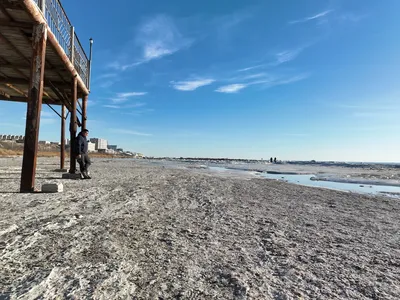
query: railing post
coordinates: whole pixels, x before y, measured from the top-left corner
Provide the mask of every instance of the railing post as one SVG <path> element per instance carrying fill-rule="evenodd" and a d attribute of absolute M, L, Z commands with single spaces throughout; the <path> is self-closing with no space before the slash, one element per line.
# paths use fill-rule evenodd
<path fill-rule="evenodd" d="M 40 4 L 40 8 L 42 12 L 46 19 L 46 0 L 41 0 Z"/>
<path fill-rule="evenodd" d="M 71 35 L 70 39 L 71 37 L 70 46 L 70 60 L 72 64 L 72 65 L 76 66 L 74 65 L 75 53 L 74 49 L 75 47 L 75 33 L 74 28 L 75 27 L 71 26 Z"/>
<path fill-rule="evenodd" d="M 92 38 L 90 38 L 90 50 L 88 66 L 88 71 L 87 82 L 87 86 L 90 93 L 90 86 L 91 76 L 92 60 L 92 50 L 93 42 L 94 42 Z"/>

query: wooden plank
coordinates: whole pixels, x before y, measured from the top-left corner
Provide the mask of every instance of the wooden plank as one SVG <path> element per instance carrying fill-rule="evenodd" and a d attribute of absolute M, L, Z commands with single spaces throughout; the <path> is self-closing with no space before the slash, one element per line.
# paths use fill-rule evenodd
<path fill-rule="evenodd" d="M 46 51 L 47 29 L 46 24 L 40 24 L 35 26 L 33 44 L 32 67 L 31 73 L 29 95 L 29 99 L 27 107 L 27 111 L 25 135 L 24 149 L 21 179 L 20 192 L 34 192 L 37 157 L 40 120 L 43 93 L 45 60 Z"/>
<path fill-rule="evenodd" d="M 20 78 L 16 78 L 8 77 L 6 78 L 0 78 L 0 83 L 13 84 L 27 84 L 29 81 L 25 79 Z M 62 82 L 55 82 L 51 81 L 52 83 L 51 85 L 49 80 L 45 80 L 45 82 L 46 86 L 50 86 L 52 85 L 58 88 L 64 88 L 62 89 L 69 88 L 71 87 Z"/>
<path fill-rule="evenodd" d="M 11 21 L 1 20 L 0 18 L 0 27 L 6 27 L 17 28 L 21 28 L 32 29 L 33 27 L 33 23 L 25 22 L 21 22 Z"/>

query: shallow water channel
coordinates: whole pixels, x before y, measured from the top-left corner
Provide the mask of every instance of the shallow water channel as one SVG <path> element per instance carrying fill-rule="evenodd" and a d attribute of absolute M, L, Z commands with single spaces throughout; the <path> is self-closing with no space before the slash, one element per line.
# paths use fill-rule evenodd
<path fill-rule="evenodd" d="M 343 191 L 367 194 L 380 195 L 384 195 L 393 197 L 400 198 L 400 187 L 396 186 L 377 185 L 354 183 L 344 183 L 340 182 L 324 181 L 312 180 L 310 179 L 316 175 L 308 174 L 298 174 L 294 175 L 290 174 L 271 174 L 264 172 L 258 175 L 267 179 L 271 179 L 278 180 L 301 185 L 305 186 L 325 188 Z M 218 167 L 209 167 L 209 169 L 217 172 L 232 171 L 232 170 L 226 168 Z M 247 172 L 249 171 L 244 171 L 234 170 L 240 172 Z"/>

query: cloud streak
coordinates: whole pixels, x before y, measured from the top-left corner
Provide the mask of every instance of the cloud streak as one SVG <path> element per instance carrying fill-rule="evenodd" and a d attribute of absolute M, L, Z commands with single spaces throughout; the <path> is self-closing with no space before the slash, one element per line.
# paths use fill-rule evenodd
<path fill-rule="evenodd" d="M 128 101 L 130 99 L 128 98 L 143 96 L 147 94 L 147 92 L 127 92 L 123 93 L 118 93 L 116 97 L 112 99 L 111 98 L 112 103 L 117 104 L 123 103 Z"/>
<path fill-rule="evenodd" d="M 216 81 L 213 79 L 200 79 L 196 80 L 191 80 L 185 81 L 171 82 L 172 85 L 174 89 L 182 91 L 192 91 L 197 89 L 203 86 L 206 86 L 211 84 Z"/>
<path fill-rule="evenodd" d="M 239 92 L 241 90 L 247 87 L 247 84 L 230 84 L 232 85 L 228 85 L 222 86 L 215 90 L 216 92 L 223 93 L 230 93 L 230 94 Z"/>
<path fill-rule="evenodd" d="M 153 134 L 146 133 L 140 132 L 134 130 L 118 129 L 110 129 L 111 132 L 115 133 L 124 134 L 140 136 L 152 136 Z"/>
<path fill-rule="evenodd" d="M 222 86 L 215 90 L 216 92 L 225 93 L 237 93 L 242 90 L 250 86 L 255 85 L 261 85 L 268 88 L 275 86 L 289 84 L 297 82 L 305 79 L 311 76 L 307 73 L 306 73 L 288 77 L 277 77 L 267 76 L 264 78 L 246 83 L 240 83 Z"/>
<path fill-rule="evenodd" d="M 290 21 L 288 24 L 292 25 L 295 24 L 308 22 L 314 20 L 320 19 L 324 17 L 333 12 L 333 10 L 325 10 L 315 15 L 308 17 L 306 17 L 302 19 Z"/>
<path fill-rule="evenodd" d="M 299 48 L 292 50 L 288 50 L 280 52 L 276 54 L 276 65 L 282 64 L 293 60 L 302 52 L 304 48 Z"/>

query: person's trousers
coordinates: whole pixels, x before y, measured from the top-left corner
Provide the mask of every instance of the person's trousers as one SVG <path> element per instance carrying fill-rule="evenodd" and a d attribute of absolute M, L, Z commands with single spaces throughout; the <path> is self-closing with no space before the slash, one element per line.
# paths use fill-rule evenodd
<path fill-rule="evenodd" d="M 88 155 L 89 154 L 81 154 L 81 158 L 78 158 L 77 160 L 80 166 L 80 171 L 81 173 L 85 173 L 87 174 L 89 166 L 91 165 L 91 161 Z"/>

